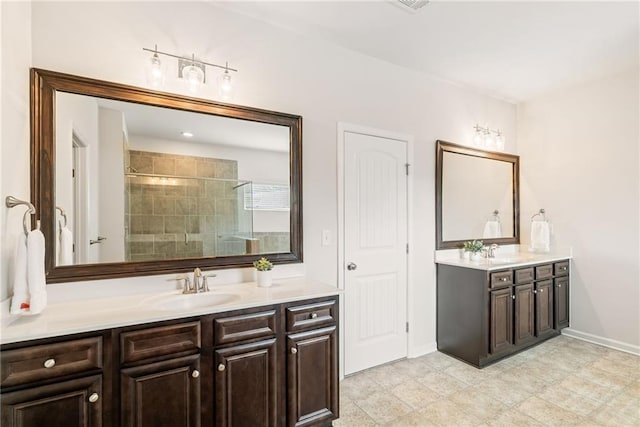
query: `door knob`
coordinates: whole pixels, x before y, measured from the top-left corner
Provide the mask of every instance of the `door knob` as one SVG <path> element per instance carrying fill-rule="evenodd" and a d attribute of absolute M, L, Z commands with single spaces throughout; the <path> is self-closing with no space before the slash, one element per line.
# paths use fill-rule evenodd
<path fill-rule="evenodd" d="M 352 262 L 347 265 L 347 270 L 352 271 L 356 270 L 357 269 L 357 265 L 354 263 Z"/>

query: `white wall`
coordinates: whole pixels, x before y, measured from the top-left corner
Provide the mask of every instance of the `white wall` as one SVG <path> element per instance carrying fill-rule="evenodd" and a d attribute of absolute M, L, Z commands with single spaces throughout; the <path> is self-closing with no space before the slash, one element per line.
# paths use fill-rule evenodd
<path fill-rule="evenodd" d="M 515 152 L 516 114 L 514 105 L 480 95 L 442 81 L 318 41 L 309 39 L 224 10 L 212 4 L 192 3 L 147 2 L 125 3 L 39 2 L 33 4 L 33 64 L 38 67 L 135 85 L 145 85 L 144 64 L 148 57 L 141 49 L 158 44 L 159 49 L 181 54 L 195 53 L 210 61 L 228 63 L 239 70 L 234 102 L 272 110 L 290 112 L 304 116 L 303 157 L 304 179 L 304 251 L 306 275 L 334 285 L 337 279 L 337 248 L 334 240 L 330 246 L 321 246 L 321 231 L 327 229 L 335 236 L 337 225 L 336 176 L 336 127 L 339 120 L 415 136 L 413 179 L 413 213 L 414 223 L 410 275 L 413 285 L 411 344 L 414 352 L 435 346 L 435 292 L 433 254 L 435 246 L 434 211 L 435 139 L 461 143 L 470 143 L 475 123 L 485 123 L 504 130 L 508 151 Z M 29 168 L 17 169 L 7 160 L 2 161 L 21 180 L 28 181 Z M 21 156 L 28 156 L 28 139 L 25 133 L 19 141 L 23 146 Z M 28 128 L 26 104 L 21 111 L 24 115 L 21 127 Z M 217 92 L 211 86 L 202 96 L 215 98 Z M 26 62 L 14 72 L 27 76 Z M 169 85 L 166 90 L 179 92 L 181 88 Z M 28 19 L 21 18 L 21 25 L 29 25 Z"/>
<path fill-rule="evenodd" d="M 522 160 L 522 231 L 525 243 L 530 241 L 530 217 L 540 208 L 545 208 L 554 230 L 553 245 L 557 247 L 572 246 L 574 255 L 572 270 L 571 307 L 571 333 L 600 342 L 640 353 L 640 254 L 637 240 L 639 229 L 639 133 L 640 119 L 638 69 L 630 72 L 580 86 L 563 89 L 518 106 L 518 145 Z"/>
<path fill-rule="evenodd" d="M 93 246 L 99 247 L 100 253 L 99 262 L 120 262 L 125 259 L 125 229 L 124 225 L 125 197 L 124 162 L 124 118 L 121 111 L 100 107 L 98 111 L 99 144 L 98 151 L 100 159 L 98 167 L 99 174 L 98 185 L 98 202 L 97 221 L 99 225 L 95 239 L 99 236 L 107 238 L 100 243 Z"/>
<path fill-rule="evenodd" d="M 4 198 L 10 194 L 24 200 L 30 201 L 29 96 L 29 68 L 31 64 L 31 4 L 20 2 L 4 2 L 0 3 L 0 67 L 1 71 L 0 86 L 2 96 L 0 98 L 0 132 L 1 146 L 0 183 L 2 203 L 0 210 L 0 241 L 2 242 L 0 268 L 0 301 L 11 295 L 9 288 L 13 270 L 12 265 L 15 254 L 16 238 L 23 228 L 22 220 L 25 210 L 23 206 L 9 209 L 4 206 Z"/>

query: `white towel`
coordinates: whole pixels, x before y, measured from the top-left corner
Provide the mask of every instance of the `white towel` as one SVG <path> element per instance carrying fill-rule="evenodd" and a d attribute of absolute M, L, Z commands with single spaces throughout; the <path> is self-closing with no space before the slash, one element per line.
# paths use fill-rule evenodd
<path fill-rule="evenodd" d="M 531 245 L 530 250 L 536 252 L 548 252 L 550 249 L 550 229 L 548 221 L 532 221 L 531 226 Z"/>
<path fill-rule="evenodd" d="M 20 308 L 22 304 L 29 304 L 29 298 L 27 280 L 27 248 L 26 235 L 23 233 L 19 233 L 15 257 L 13 280 L 13 296 L 11 302 L 11 306 L 10 310 L 11 314 L 20 314 L 24 310 Z"/>
<path fill-rule="evenodd" d="M 29 232 L 27 239 L 27 279 L 30 297 L 30 310 L 31 314 L 38 314 L 46 307 L 47 303 L 45 268 L 45 241 L 43 233 L 38 229 Z"/>
<path fill-rule="evenodd" d="M 68 265 L 73 264 L 73 237 L 71 231 L 65 226 L 60 228 L 58 247 L 59 245 L 59 252 L 58 265 Z"/>
<path fill-rule="evenodd" d="M 490 220 L 486 222 L 483 233 L 483 238 L 498 238 L 502 237 L 501 225 L 499 221 L 494 220 Z"/>

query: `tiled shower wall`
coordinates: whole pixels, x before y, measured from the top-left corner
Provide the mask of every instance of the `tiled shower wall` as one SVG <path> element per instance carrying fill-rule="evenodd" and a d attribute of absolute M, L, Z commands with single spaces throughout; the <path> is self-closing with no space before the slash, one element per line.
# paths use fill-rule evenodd
<path fill-rule="evenodd" d="M 125 253 L 128 261 L 142 261 L 220 255 L 245 254 L 245 242 L 233 236 L 250 235 L 250 228 L 244 231 L 238 229 L 240 225 L 251 224 L 250 211 L 246 214 L 241 207 L 241 190 L 232 190 L 237 184 L 237 161 L 229 160 L 130 150 L 128 154 L 128 175 L 125 198 L 125 222 L 128 226 Z M 139 176 L 135 174 L 153 174 L 155 177 Z M 194 178 L 171 178 L 177 176 Z M 238 216 L 249 215 L 247 219 Z"/>

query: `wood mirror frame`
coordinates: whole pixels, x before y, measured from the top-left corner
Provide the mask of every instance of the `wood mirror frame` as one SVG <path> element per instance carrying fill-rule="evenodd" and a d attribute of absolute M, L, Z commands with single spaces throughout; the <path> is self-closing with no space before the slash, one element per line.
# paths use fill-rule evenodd
<path fill-rule="evenodd" d="M 55 218 L 55 108 L 57 91 L 135 103 L 286 126 L 289 127 L 290 143 L 289 161 L 290 173 L 290 252 L 264 254 L 275 264 L 303 262 L 302 213 L 302 116 L 222 103 L 156 91 L 34 68 L 31 73 L 31 193 L 36 212 L 32 220 L 39 219 L 46 243 L 45 269 L 48 283 L 64 282 L 186 272 L 198 267 L 202 269 L 213 269 L 250 267 L 254 261 L 264 255 L 240 255 L 176 259 L 172 260 L 132 262 L 120 262 L 56 266 L 55 259 Z"/>
<path fill-rule="evenodd" d="M 482 150 L 455 144 L 449 142 L 438 140 L 436 146 L 436 249 L 446 249 L 461 248 L 464 242 L 468 240 L 481 239 L 486 244 L 520 244 L 519 205 L 519 156 L 505 153 L 494 152 Z M 507 162 L 512 164 L 512 198 L 513 214 L 512 223 L 513 225 L 512 236 L 499 238 L 486 238 L 469 236 L 468 238 L 460 240 L 443 240 L 443 159 L 446 152 L 476 157 L 483 159 Z"/>

